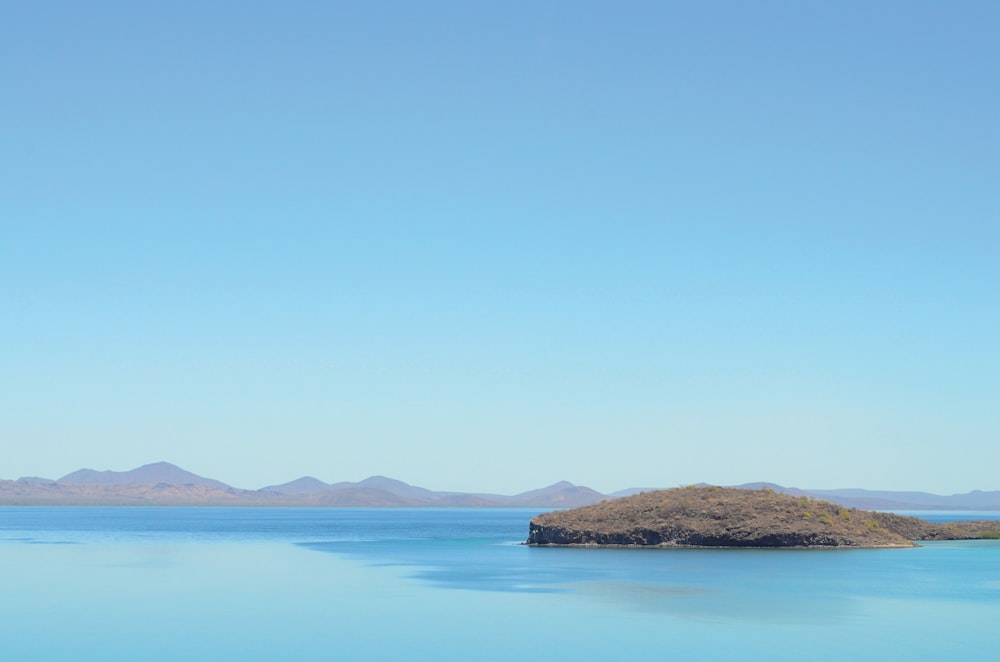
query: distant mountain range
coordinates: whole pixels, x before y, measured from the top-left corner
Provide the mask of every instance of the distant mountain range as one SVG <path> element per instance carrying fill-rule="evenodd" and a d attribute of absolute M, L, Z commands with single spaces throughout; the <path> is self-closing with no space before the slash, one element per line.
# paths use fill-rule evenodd
<path fill-rule="evenodd" d="M 578 507 L 657 488 L 631 488 L 607 494 L 564 481 L 542 488 L 512 495 L 434 491 L 382 476 L 373 476 L 358 482 L 327 483 L 310 476 L 256 490 L 237 489 L 217 480 L 203 477 L 166 462 L 158 462 L 122 472 L 81 469 L 56 480 L 27 476 L 16 480 L 0 480 L 0 505 L 156 505 L 370 507 L 524 507 L 549 509 Z M 745 489 L 768 489 L 795 496 L 811 496 L 850 507 L 884 510 L 1000 510 L 1000 491 L 981 491 L 945 496 L 921 492 L 902 492 L 855 489 L 811 490 L 785 487 L 771 483 L 760 482 L 733 486 Z"/>
<path fill-rule="evenodd" d="M 337 507 L 508 507 L 561 508 L 585 505 L 603 500 L 606 496 L 593 490 L 566 482 L 512 496 L 506 495 L 434 491 L 382 476 L 374 476 L 358 482 L 341 482 L 329 484 L 310 476 L 256 490 L 237 489 L 219 481 L 194 474 L 167 462 L 158 462 L 122 472 L 81 469 L 56 480 L 34 477 L 0 481 L 0 505 L 194 505 L 217 506 L 314 506 Z"/>
<path fill-rule="evenodd" d="M 769 488 L 775 491 L 795 496 L 805 495 L 852 507 L 873 510 L 1000 510 L 1000 491 L 984 491 L 976 490 L 966 493 L 943 496 L 925 492 L 903 491 L 884 491 L 860 489 L 838 489 L 830 490 L 789 488 L 770 483 L 749 483 L 735 487 L 751 489 Z"/>

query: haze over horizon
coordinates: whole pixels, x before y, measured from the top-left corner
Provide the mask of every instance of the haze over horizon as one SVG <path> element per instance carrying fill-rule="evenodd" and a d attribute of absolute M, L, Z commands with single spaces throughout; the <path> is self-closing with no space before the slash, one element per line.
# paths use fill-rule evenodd
<path fill-rule="evenodd" d="M 332 482 L 381 474 L 431 489 L 512 494 L 565 479 L 606 493 L 627 487 L 764 481 L 819 489 L 851 487 L 953 493 L 1000 488 L 1000 167 L 999 6 L 993 2 L 693 3 L 239 3 L 71 3 L 0 6 L 0 118 L 6 130 L 0 162 L 0 477 L 61 476 L 84 467 L 122 471 L 162 459 L 234 486 L 263 486 L 310 475 Z"/>

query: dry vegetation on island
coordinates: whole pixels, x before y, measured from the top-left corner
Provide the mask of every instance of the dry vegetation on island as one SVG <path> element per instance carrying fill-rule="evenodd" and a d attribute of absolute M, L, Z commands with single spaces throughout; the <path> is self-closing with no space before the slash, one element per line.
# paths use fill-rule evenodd
<path fill-rule="evenodd" d="M 965 522 L 948 525 L 937 525 L 912 517 L 854 509 L 812 498 L 787 496 L 768 489 L 754 490 L 705 486 L 653 491 L 571 510 L 546 513 L 531 520 L 528 545 L 647 546 L 676 547 L 845 547 L 863 548 L 910 547 L 918 540 L 998 537 L 999 522 Z"/>

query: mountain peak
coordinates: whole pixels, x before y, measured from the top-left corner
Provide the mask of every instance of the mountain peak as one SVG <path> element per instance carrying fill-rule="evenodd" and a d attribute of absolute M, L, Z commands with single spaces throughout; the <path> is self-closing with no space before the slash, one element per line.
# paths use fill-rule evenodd
<path fill-rule="evenodd" d="M 416 499 L 425 498 L 431 495 L 432 491 L 424 488 L 413 486 L 405 482 L 384 476 L 376 475 L 367 478 L 353 485 L 360 487 L 377 489 L 402 497 L 410 499 Z"/>
<path fill-rule="evenodd" d="M 57 482 L 79 484 L 132 485 L 151 485 L 155 484 L 192 485 L 225 489 L 229 486 L 219 481 L 202 477 L 167 462 L 158 462 L 145 465 L 123 472 L 109 470 L 99 471 L 88 469 L 78 470 L 60 478 Z"/>
<path fill-rule="evenodd" d="M 154 470 L 180 470 L 180 467 L 169 462 L 163 461 L 159 461 L 142 465 L 135 470 L 149 469 Z"/>
<path fill-rule="evenodd" d="M 306 494 L 322 492 L 331 489 L 330 485 L 311 476 L 304 476 L 297 479 L 278 485 L 272 485 L 261 488 L 258 492 L 276 492 L 284 494 Z"/>

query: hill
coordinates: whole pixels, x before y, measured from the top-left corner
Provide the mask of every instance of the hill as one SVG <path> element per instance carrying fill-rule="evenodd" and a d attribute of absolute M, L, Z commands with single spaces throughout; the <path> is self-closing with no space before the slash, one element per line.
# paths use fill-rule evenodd
<path fill-rule="evenodd" d="M 209 479 L 187 471 L 167 462 L 158 462 L 141 466 L 131 470 L 122 472 L 112 471 L 96 471 L 89 469 L 82 469 L 62 477 L 57 482 L 65 484 L 114 485 L 153 485 L 158 484 L 181 485 L 190 485 L 225 489 L 229 487 L 220 481 Z"/>
<path fill-rule="evenodd" d="M 864 548 L 913 546 L 913 540 L 991 537 L 1000 534 L 998 522 L 960 523 L 956 525 L 934 525 L 918 518 L 859 510 L 804 496 L 794 497 L 767 489 L 755 490 L 706 486 L 695 486 L 638 494 L 572 510 L 542 514 L 530 521 L 528 545 L 637 546 L 681 547 L 847 547 Z"/>

